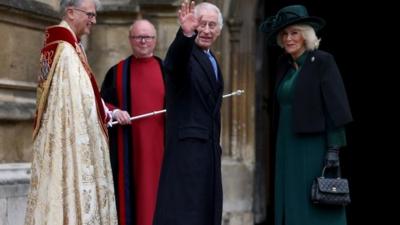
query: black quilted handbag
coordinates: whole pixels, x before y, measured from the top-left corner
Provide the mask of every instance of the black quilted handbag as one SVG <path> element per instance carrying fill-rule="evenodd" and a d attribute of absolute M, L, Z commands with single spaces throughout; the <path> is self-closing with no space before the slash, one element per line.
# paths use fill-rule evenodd
<path fill-rule="evenodd" d="M 322 172 L 322 176 L 315 178 L 312 184 L 311 193 L 311 198 L 312 202 L 316 204 L 329 205 L 340 205 L 345 206 L 351 202 L 349 188 L 348 180 L 340 177 L 340 169 L 338 168 L 336 169 L 337 173 L 337 177 L 331 178 L 325 178 L 325 171 L 326 167 L 324 167 Z"/>

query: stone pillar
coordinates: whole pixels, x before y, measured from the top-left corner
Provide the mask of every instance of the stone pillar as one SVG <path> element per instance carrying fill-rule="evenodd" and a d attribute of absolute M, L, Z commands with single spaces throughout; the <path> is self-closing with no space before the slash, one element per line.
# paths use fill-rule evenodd
<path fill-rule="evenodd" d="M 243 106 L 245 106 L 245 100 L 244 96 L 239 97 L 235 97 L 230 100 L 231 104 L 231 124 L 231 144 L 230 149 L 229 156 L 237 160 L 243 160 L 242 153 L 243 153 L 246 135 L 245 130 L 244 131 L 246 125 L 244 119 L 242 115 L 245 110 Z M 239 89 L 243 90 L 245 86 L 244 79 L 244 74 L 240 74 L 241 67 L 239 51 L 240 37 L 240 31 L 242 23 L 239 21 L 229 20 L 227 24 L 229 28 L 230 33 L 231 53 L 230 51 L 231 65 L 231 74 L 229 86 L 232 91 L 235 91 Z"/>
<path fill-rule="evenodd" d="M 57 13 L 49 6 L 39 2 L 26 0 L 12 1 L 0 0 L 0 98 L 0 163 L 9 162 L 26 162 L 31 160 L 31 149 L 32 121 L 35 109 L 36 81 L 39 70 L 39 64 L 40 52 L 43 42 L 44 28 L 49 25 L 59 22 Z"/>
<path fill-rule="evenodd" d="M 253 148 L 249 128 L 252 123 L 246 119 L 250 116 L 249 109 L 251 105 L 251 95 L 247 96 L 248 92 L 247 78 L 249 75 L 246 70 L 247 65 L 241 55 L 241 41 L 240 37 L 242 29 L 242 21 L 238 20 L 230 19 L 226 24 L 229 31 L 228 39 L 229 41 L 228 54 L 224 56 L 224 66 L 230 65 L 225 76 L 225 89 L 227 93 L 240 89 L 245 91 L 244 95 L 234 97 L 224 100 L 223 117 L 223 140 L 224 155 L 222 165 L 223 182 L 224 192 L 224 208 L 223 225 L 249 225 L 253 224 L 253 215 L 252 211 L 253 199 L 253 160 L 252 156 Z"/>
<path fill-rule="evenodd" d="M 27 194 L 29 189 L 30 169 L 30 163 L 21 163 L 17 164 L 0 164 L 0 225 L 23 225 L 25 216 L 27 198 Z"/>

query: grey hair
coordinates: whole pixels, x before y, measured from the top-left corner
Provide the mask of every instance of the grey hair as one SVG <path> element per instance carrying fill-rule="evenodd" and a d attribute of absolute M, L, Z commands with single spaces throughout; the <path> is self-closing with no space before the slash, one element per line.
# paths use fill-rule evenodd
<path fill-rule="evenodd" d="M 195 6 L 194 11 L 196 17 L 199 17 L 200 15 L 200 11 L 203 10 L 207 11 L 210 10 L 214 10 L 218 15 L 218 25 L 221 30 L 222 30 L 223 24 L 223 17 L 221 12 L 219 8 L 213 4 L 207 2 L 203 2 Z"/>
<path fill-rule="evenodd" d="M 78 7 L 82 4 L 83 0 L 60 0 L 60 13 L 61 15 L 65 15 L 66 9 L 69 7 Z M 100 9 L 101 5 L 100 1 L 98 0 L 90 0 L 93 1 L 95 3 L 96 9 Z"/>
<path fill-rule="evenodd" d="M 319 39 L 316 35 L 316 33 L 313 27 L 307 24 L 295 24 L 297 25 L 292 25 L 292 26 L 300 31 L 305 41 L 305 46 L 306 50 L 315 50 L 319 48 L 320 43 L 321 39 Z M 282 32 L 279 32 L 277 40 L 277 44 L 281 47 L 283 48 L 282 37 Z"/>

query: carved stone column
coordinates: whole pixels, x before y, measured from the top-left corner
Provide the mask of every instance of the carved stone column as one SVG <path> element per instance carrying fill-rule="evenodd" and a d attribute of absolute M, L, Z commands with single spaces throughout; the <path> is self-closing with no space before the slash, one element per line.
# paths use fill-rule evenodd
<path fill-rule="evenodd" d="M 239 160 L 243 160 L 242 152 L 245 140 L 245 131 L 244 129 L 246 125 L 243 116 L 242 116 L 245 105 L 244 96 L 235 97 L 230 100 L 231 104 L 231 128 L 230 132 L 231 136 L 230 149 L 229 156 L 234 159 Z M 240 74 L 241 67 L 239 50 L 240 44 L 240 33 L 242 22 L 231 19 L 227 22 L 230 34 L 231 53 L 230 51 L 231 71 L 230 82 L 228 85 L 231 87 L 229 89 L 233 91 L 240 89 L 244 89 L 244 74 Z"/>
<path fill-rule="evenodd" d="M 252 162 L 254 160 L 247 157 L 249 151 L 252 152 L 251 143 L 248 137 L 249 132 L 247 128 L 250 123 L 247 119 L 248 115 L 248 107 L 251 97 L 247 95 L 247 79 L 249 75 L 246 70 L 246 64 L 241 53 L 241 47 L 243 40 L 241 36 L 243 25 L 241 20 L 230 19 L 225 23 L 229 32 L 223 33 L 229 37 L 221 37 L 225 42 L 221 44 L 223 48 L 229 48 L 228 52 L 223 50 L 225 55 L 220 55 L 225 68 L 225 92 L 228 93 L 243 88 L 246 92 L 244 95 L 230 98 L 224 100 L 222 115 L 223 125 L 222 142 L 224 151 L 222 167 L 224 194 L 224 206 L 223 225 L 248 225 L 253 224 L 253 219 L 252 208 L 253 200 L 252 196 L 253 190 L 253 169 Z"/>
<path fill-rule="evenodd" d="M 25 214 L 27 202 L 27 194 L 29 189 L 30 173 L 30 163 L 18 163 L 14 164 L 0 164 L 0 224 L 24 225 Z"/>
<path fill-rule="evenodd" d="M 0 163 L 25 162 L 31 160 L 31 153 L 32 121 L 35 109 L 36 93 L 36 83 L 39 66 L 40 50 L 43 44 L 44 34 L 44 28 L 49 25 L 59 22 L 58 16 L 57 12 L 47 5 L 39 2 L 26 0 L 12 1 L 0 0 L 0 98 Z"/>

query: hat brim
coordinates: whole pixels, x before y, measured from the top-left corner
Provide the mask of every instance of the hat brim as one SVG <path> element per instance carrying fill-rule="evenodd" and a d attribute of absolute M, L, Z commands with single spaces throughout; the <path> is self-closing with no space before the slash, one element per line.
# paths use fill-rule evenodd
<path fill-rule="evenodd" d="M 283 29 L 291 25 L 298 24 L 307 24 L 313 27 L 316 32 L 320 30 L 324 27 L 326 23 L 324 19 L 317 17 L 307 17 L 303 18 L 297 18 L 293 20 L 290 20 L 285 23 L 273 28 L 273 29 L 268 30 L 268 29 L 265 22 L 260 25 L 260 30 L 265 33 L 266 33 L 266 37 L 268 41 L 273 43 L 275 41 L 276 43 L 276 37 L 279 32 Z"/>

